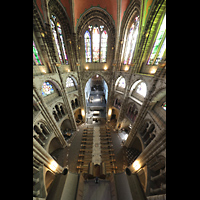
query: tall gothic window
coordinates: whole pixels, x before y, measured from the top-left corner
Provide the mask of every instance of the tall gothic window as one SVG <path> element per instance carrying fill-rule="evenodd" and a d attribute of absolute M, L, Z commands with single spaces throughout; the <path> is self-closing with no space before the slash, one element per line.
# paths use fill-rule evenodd
<path fill-rule="evenodd" d="M 39 55 L 38 51 L 34 42 L 33 40 L 33 60 L 34 64 L 38 65 L 42 65 L 42 62 Z"/>
<path fill-rule="evenodd" d="M 166 49 L 166 33 L 165 35 L 166 31 L 166 13 L 162 21 L 162 23 L 159 29 L 159 32 L 158 33 L 154 44 L 150 55 L 147 63 L 149 65 L 157 65 L 160 60 L 162 60 L 162 58 L 164 55 L 164 53 Z"/>
<path fill-rule="evenodd" d="M 103 31 L 102 35 L 101 36 L 101 62 L 106 62 L 107 47 L 107 40 L 108 36 L 106 31 Z"/>
<path fill-rule="evenodd" d="M 91 25 L 88 26 L 88 31 L 87 29 L 84 35 L 85 49 L 85 59 L 87 63 L 93 62 L 98 63 L 96 62 L 101 62 L 103 63 L 107 61 L 107 48 L 108 34 L 103 25 L 101 25 L 98 27 L 97 23 L 94 27 Z"/>
<path fill-rule="evenodd" d="M 85 56 L 86 62 L 91 62 L 91 37 L 89 31 L 86 31 L 84 35 L 85 43 Z"/>
<path fill-rule="evenodd" d="M 129 31 L 128 37 L 126 43 L 125 53 L 124 58 L 124 64 L 126 64 L 130 65 L 131 63 L 131 62 L 133 55 L 137 39 L 138 34 L 139 22 L 139 16 L 137 16 L 134 21 Z"/>
<path fill-rule="evenodd" d="M 99 62 L 99 53 L 100 39 L 99 29 L 96 25 L 93 29 L 93 34 L 92 32 L 93 36 L 93 62 Z"/>
<path fill-rule="evenodd" d="M 61 64 L 68 64 L 68 60 L 66 52 L 66 50 L 63 38 L 62 30 L 61 26 L 59 22 L 54 15 L 52 15 L 52 19 L 50 19 L 51 27 L 53 35 L 53 38 L 55 42 L 58 54 L 59 59 Z"/>

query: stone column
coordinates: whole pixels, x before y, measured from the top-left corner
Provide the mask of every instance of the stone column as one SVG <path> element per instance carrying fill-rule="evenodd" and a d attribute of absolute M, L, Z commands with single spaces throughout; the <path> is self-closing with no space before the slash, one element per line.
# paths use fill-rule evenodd
<path fill-rule="evenodd" d="M 63 171 L 63 167 L 58 164 L 57 163 L 45 149 L 37 142 L 35 138 L 33 138 L 33 157 L 34 157 L 42 163 L 47 167 L 53 171 L 53 172 L 58 173 L 62 173 Z"/>
<path fill-rule="evenodd" d="M 128 103 L 128 96 L 130 91 L 130 87 L 129 86 L 131 75 L 128 80 L 127 82 L 126 80 L 126 86 L 124 95 L 123 102 L 120 109 L 119 117 L 118 117 L 115 129 L 118 129 L 118 125 L 121 124 L 122 121 L 126 112 L 127 112 L 128 106 L 127 101 Z"/>

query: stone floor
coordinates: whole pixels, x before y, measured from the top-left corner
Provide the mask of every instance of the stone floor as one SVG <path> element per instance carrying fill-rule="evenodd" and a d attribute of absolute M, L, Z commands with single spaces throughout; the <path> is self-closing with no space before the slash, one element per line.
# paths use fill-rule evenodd
<path fill-rule="evenodd" d="M 78 156 L 84 128 L 91 128 L 96 126 L 105 127 L 105 125 L 107 125 L 110 129 L 113 146 L 116 162 L 117 169 L 116 172 L 117 173 L 123 172 L 126 167 L 128 164 L 126 157 L 126 147 L 124 147 L 122 143 L 123 137 L 120 137 L 120 133 L 117 132 L 119 131 L 114 131 L 115 123 L 116 122 L 112 121 L 111 122 L 106 124 L 105 118 L 103 120 L 96 122 L 92 124 L 87 124 L 85 123 L 79 126 L 77 130 L 72 133 L 72 137 L 68 140 L 69 146 L 68 146 L 63 149 L 58 149 L 54 152 L 52 154 L 58 163 L 59 164 L 64 167 L 67 167 L 71 173 L 72 172 L 77 173 L 77 168 L 76 170 L 77 164 Z M 65 180 L 65 176 L 57 176 L 52 187 L 47 199 L 50 200 L 54 200 L 56 195 L 60 194 L 64 186 Z M 108 186 L 106 190 L 103 192 L 100 190 L 96 190 L 90 194 L 85 191 L 85 195 L 86 194 L 91 196 L 85 196 L 84 199 L 88 199 L 86 198 L 92 199 L 97 197 L 95 196 L 99 196 L 99 192 L 102 193 L 103 197 L 110 199 L 109 198 L 109 189 L 107 192 L 107 189 L 111 186 Z M 95 184 L 91 185 L 88 185 L 87 189 L 91 190 L 93 186 L 95 187 Z"/>
<path fill-rule="evenodd" d="M 100 125 L 100 127 L 105 127 L 105 125 L 107 125 L 110 129 L 113 146 L 116 162 L 117 169 L 117 173 L 124 171 L 124 170 L 128 164 L 126 156 L 126 147 L 124 147 L 122 142 L 124 137 L 120 137 L 120 133 L 117 132 L 119 131 L 114 131 L 113 129 L 115 126 L 114 122 L 106 123 L 105 120 L 100 120 L 102 121 L 95 122 L 92 124 L 87 124 L 85 123 L 79 126 L 78 127 L 77 131 L 73 132 L 72 136 L 68 141 L 68 142 L 70 146 L 68 146 L 63 149 L 59 149 L 55 151 L 52 155 L 56 157 L 57 159 L 58 164 L 59 164 L 64 167 L 66 167 L 72 172 L 77 172 L 76 168 L 77 166 L 78 155 L 79 153 L 80 147 L 83 131 L 83 129 L 87 127 L 90 128 L 97 126 L 95 125 Z"/>

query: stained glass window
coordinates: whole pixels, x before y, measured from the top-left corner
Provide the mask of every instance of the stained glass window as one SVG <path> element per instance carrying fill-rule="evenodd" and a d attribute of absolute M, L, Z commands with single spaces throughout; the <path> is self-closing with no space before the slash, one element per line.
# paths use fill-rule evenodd
<path fill-rule="evenodd" d="M 166 14 L 165 14 L 157 36 L 153 47 L 148 61 L 147 64 L 153 64 L 156 56 L 157 54 L 157 52 L 161 44 L 161 41 L 164 41 L 161 39 L 163 39 L 166 28 Z M 166 47 L 165 47 L 165 43 L 164 46 L 165 48 L 163 49 L 162 50 L 162 51 L 165 50 Z"/>
<path fill-rule="evenodd" d="M 68 77 L 66 81 L 66 87 L 73 87 L 74 85 L 74 83 L 71 77 Z"/>
<path fill-rule="evenodd" d="M 93 26 L 91 25 L 88 26 L 89 30 L 90 31 L 91 31 Z"/>
<path fill-rule="evenodd" d="M 166 109 L 166 102 L 165 102 L 162 104 L 162 107 L 165 111 Z"/>
<path fill-rule="evenodd" d="M 132 58 L 136 43 L 138 34 L 139 22 L 139 16 L 137 16 L 129 31 L 129 34 L 127 39 L 125 53 L 124 60 L 124 64 L 126 64 L 130 65 L 131 63 Z"/>
<path fill-rule="evenodd" d="M 60 24 L 54 15 L 51 15 L 52 19 L 50 19 L 51 27 L 53 35 L 53 38 L 55 42 L 59 58 L 61 64 L 64 63 L 64 64 L 68 64 L 68 58 L 66 52 L 66 50 L 63 37 L 62 29 Z"/>
<path fill-rule="evenodd" d="M 164 41 L 161 47 L 158 55 L 156 59 L 155 64 L 157 65 L 159 61 L 161 61 L 163 56 L 166 49 L 166 37 L 165 37 Z"/>
<path fill-rule="evenodd" d="M 65 63 L 68 64 L 68 59 L 66 54 L 65 45 L 64 44 L 62 32 L 60 23 L 58 21 L 57 23 L 57 28 L 60 38 L 62 49 L 64 55 Z"/>
<path fill-rule="evenodd" d="M 53 38 L 55 42 L 58 53 L 59 59 L 60 59 L 60 63 L 62 63 L 63 62 L 61 53 L 59 44 L 56 31 L 54 22 L 50 19 L 51 25 L 53 36 Z"/>
<path fill-rule="evenodd" d="M 85 56 L 86 62 L 91 62 L 91 37 L 89 32 L 87 30 L 84 35 L 85 43 Z"/>
<path fill-rule="evenodd" d="M 125 78 L 122 77 L 119 81 L 118 87 L 125 88 Z"/>
<path fill-rule="evenodd" d="M 103 31 L 104 26 L 102 25 L 100 25 L 100 30 Z"/>
<path fill-rule="evenodd" d="M 99 61 L 103 62 L 106 62 L 107 46 L 107 43 L 108 35 L 106 31 L 103 31 L 102 35 L 101 36 L 101 60 Z"/>
<path fill-rule="evenodd" d="M 45 96 L 52 94 L 54 91 L 53 87 L 52 86 L 49 82 L 44 82 L 42 88 L 42 95 Z"/>
<path fill-rule="evenodd" d="M 139 85 L 137 86 L 137 90 L 135 91 L 144 97 L 146 96 L 147 88 L 145 83 L 143 82 L 139 83 Z"/>
<path fill-rule="evenodd" d="M 33 54 L 34 62 L 38 65 L 42 65 L 42 63 L 37 49 L 33 40 Z"/>
<path fill-rule="evenodd" d="M 93 28 L 93 42 L 92 40 L 93 44 L 93 62 L 99 62 L 99 52 L 100 38 L 99 28 L 96 26 Z"/>

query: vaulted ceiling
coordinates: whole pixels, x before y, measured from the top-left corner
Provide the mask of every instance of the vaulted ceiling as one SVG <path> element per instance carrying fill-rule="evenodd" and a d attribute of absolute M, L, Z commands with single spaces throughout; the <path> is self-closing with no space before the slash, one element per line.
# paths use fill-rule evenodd
<path fill-rule="evenodd" d="M 133 0 L 59 0 L 61 1 L 55 0 L 56 1 L 61 4 L 61 6 L 65 9 L 68 16 L 74 27 L 74 31 L 76 29 L 77 23 L 80 18 L 83 14 L 85 12 L 89 9 L 93 7 L 99 7 L 103 9 L 108 12 L 113 19 L 115 23 L 116 28 L 119 26 L 127 9 L 129 5 Z M 35 0 L 36 3 L 44 20 L 45 20 L 45 10 L 44 5 L 50 3 L 48 2 L 53 0 Z M 148 11 L 148 8 L 151 4 L 153 0 L 146 0 L 147 2 L 147 8 L 146 8 Z"/>
<path fill-rule="evenodd" d="M 134 65 L 134 72 L 141 72 L 141 67 L 149 55 L 152 44 L 152 40 L 154 40 L 159 23 L 161 17 L 166 8 L 166 0 L 34 0 L 33 15 L 34 15 L 33 24 L 36 38 L 37 36 L 44 55 L 47 51 L 45 58 L 47 60 L 47 55 L 48 53 L 53 60 L 49 62 L 49 67 L 54 65 L 52 65 L 55 56 L 56 56 L 50 36 L 51 29 L 47 26 L 49 23 L 50 14 L 55 14 L 62 23 L 63 32 L 66 34 L 67 41 L 71 44 L 67 44 L 69 58 L 71 59 L 72 69 L 74 68 L 80 58 L 81 39 L 85 26 L 88 26 L 96 17 L 99 21 L 104 22 L 110 32 L 111 38 L 109 41 L 113 52 L 111 62 L 108 67 L 112 65 L 121 69 L 120 61 L 126 36 L 126 31 L 130 24 L 133 23 L 134 16 L 139 15 L 140 17 L 140 32 L 136 49 L 137 49 L 131 63 L 132 68 Z M 50 47 L 46 49 L 45 43 Z M 40 36 L 45 33 L 46 37 Z M 97 64 L 93 66 L 99 66 Z M 103 70 L 103 65 L 101 67 Z"/>

